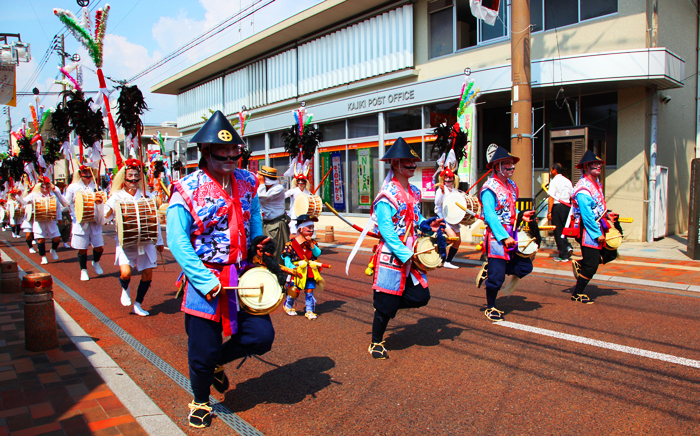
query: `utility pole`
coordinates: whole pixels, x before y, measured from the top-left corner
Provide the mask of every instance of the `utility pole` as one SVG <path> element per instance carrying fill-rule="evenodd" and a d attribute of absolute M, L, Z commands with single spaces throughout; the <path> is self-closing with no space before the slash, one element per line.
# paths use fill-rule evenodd
<path fill-rule="evenodd" d="M 66 67 L 65 66 L 65 53 L 64 40 L 64 36 L 63 33 L 60 37 L 61 51 L 61 56 L 60 54 L 62 68 Z M 64 84 L 62 85 L 63 89 L 63 103 L 65 107 L 66 101 L 66 95 L 65 93 L 66 89 L 66 85 Z M 65 80 L 66 79 L 65 75 L 63 75 L 63 79 Z"/>
<path fill-rule="evenodd" d="M 11 154 L 12 150 L 12 130 L 11 125 L 12 127 L 11 118 L 11 111 L 10 113 L 11 108 L 10 106 L 6 106 L 7 114 L 7 124 L 9 140 L 8 150 L 8 154 Z"/>
<path fill-rule="evenodd" d="M 511 65 L 512 87 L 511 153 L 520 159 L 517 170 L 512 178 L 520 189 L 520 198 L 532 198 L 533 194 L 532 189 L 533 172 L 532 157 L 532 112 L 531 89 L 531 69 L 530 12 L 529 0 L 513 0 L 511 4 Z"/>

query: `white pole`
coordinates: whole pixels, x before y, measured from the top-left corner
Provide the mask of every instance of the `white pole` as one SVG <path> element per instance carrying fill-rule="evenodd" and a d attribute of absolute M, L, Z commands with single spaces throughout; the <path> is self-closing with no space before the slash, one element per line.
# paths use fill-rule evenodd
<path fill-rule="evenodd" d="M 658 105 L 658 93 L 654 90 L 655 94 L 652 98 L 651 136 L 651 141 L 649 155 L 649 167 L 648 171 L 649 175 L 648 190 L 647 232 L 647 242 L 654 242 L 654 236 L 656 187 L 656 166 L 657 144 L 657 127 Z"/>
<path fill-rule="evenodd" d="M 385 125 L 384 114 L 383 112 L 378 112 L 378 155 L 380 160 L 385 154 L 384 137 Z M 385 170 L 385 162 L 380 161 L 378 167 L 378 177 L 379 183 L 382 183 L 386 175 Z"/>

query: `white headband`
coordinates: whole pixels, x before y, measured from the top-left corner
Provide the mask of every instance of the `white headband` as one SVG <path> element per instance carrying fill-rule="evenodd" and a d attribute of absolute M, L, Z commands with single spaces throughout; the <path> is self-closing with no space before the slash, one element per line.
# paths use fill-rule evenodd
<path fill-rule="evenodd" d="M 297 225 L 297 228 L 301 228 L 309 226 L 313 226 L 315 222 L 310 220 L 306 221 L 305 221 L 300 224 Z"/>

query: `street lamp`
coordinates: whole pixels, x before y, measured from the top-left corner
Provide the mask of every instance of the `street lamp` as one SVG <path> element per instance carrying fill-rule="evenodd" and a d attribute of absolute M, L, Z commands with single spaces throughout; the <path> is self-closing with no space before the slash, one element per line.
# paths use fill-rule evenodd
<path fill-rule="evenodd" d="M 0 38 L 5 44 L 0 45 L 0 63 L 9 64 L 17 64 L 20 62 L 29 62 L 31 59 L 30 44 L 22 42 L 19 34 L 0 33 Z M 8 37 L 14 37 L 19 40 L 8 44 Z"/>

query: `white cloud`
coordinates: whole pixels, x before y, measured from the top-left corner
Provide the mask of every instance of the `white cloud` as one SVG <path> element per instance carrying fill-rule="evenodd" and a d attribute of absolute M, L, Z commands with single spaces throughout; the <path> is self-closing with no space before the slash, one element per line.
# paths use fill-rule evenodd
<path fill-rule="evenodd" d="M 110 34 L 106 34 L 104 42 L 104 69 L 109 71 L 111 75 L 122 78 L 127 79 L 133 76 L 160 59 L 162 56 L 159 51 L 154 51 L 152 55 L 148 55 L 148 50 L 143 46 L 128 41 L 126 37 Z"/>

